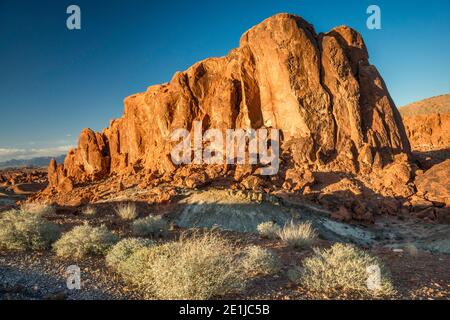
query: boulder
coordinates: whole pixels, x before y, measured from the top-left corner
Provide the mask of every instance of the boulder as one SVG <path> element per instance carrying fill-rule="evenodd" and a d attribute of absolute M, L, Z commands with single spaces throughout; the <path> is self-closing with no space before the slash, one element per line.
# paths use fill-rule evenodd
<path fill-rule="evenodd" d="M 73 190 L 73 183 L 71 179 L 67 177 L 66 171 L 63 165 L 61 164 L 58 165 L 54 159 L 52 159 L 48 167 L 48 182 L 49 180 L 48 188 L 56 191 L 65 193 L 69 192 Z"/>
<path fill-rule="evenodd" d="M 428 201 L 440 203 L 445 205 L 450 206 L 450 158 L 442 163 L 434 165 L 433 167 L 423 173 L 423 174 L 416 177 L 415 182 L 418 192 L 424 196 Z"/>
<path fill-rule="evenodd" d="M 358 163 L 369 168 L 375 160 L 381 166 L 390 163 L 394 155 L 400 153 L 409 153 L 409 145 L 400 116 L 377 69 L 370 64 L 367 49 L 360 34 L 348 27 L 338 27 L 327 33 L 318 35 L 310 24 L 300 17 L 288 14 L 279 14 L 267 19 L 244 33 L 240 41 L 240 46 L 224 57 L 206 59 L 195 64 L 186 71 L 176 73 L 169 83 L 149 87 L 146 92 L 135 94 L 125 99 L 125 110 L 122 118 L 111 121 L 110 126 L 98 134 L 87 128 L 82 131 L 77 148 L 69 152 L 64 163 L 64 169 L 68 178 L 76 182 L 102 179 L 110 174 L 126 174 L 138 164 L 147 171 L 163 174 L 173 172 L 178 168 L 171 162 L 170 153 L 174 143 L 170 141 L 170 133 L 179 128 L 193 129 L 193 121 L 202 121 L 202 129 L 215 128 L 222 130 L 229 128 L 276 128 L 282 131 L 282 149 L 300 166 L 307 164 L 349 172 L 358 170 Z M 242 180 L 247 175 L 236 177 Z"/>

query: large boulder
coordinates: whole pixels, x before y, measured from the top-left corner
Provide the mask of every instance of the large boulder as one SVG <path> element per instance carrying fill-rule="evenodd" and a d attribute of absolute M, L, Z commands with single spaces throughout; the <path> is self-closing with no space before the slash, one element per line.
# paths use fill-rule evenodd
<path fill-rule="evenodd" d="M 443 204 L 450 207 L 450 158 L 442 163 L 434 165 L 433 167 L 422 174 L 416 177 L 415 182 L 417 187 L 418 193 L 424 196 L 427 200 Z"/>
<path fill-rule="evenodd" d="M 112 121 L 109 127 L 98 134 L 86 128 L 81 134 L 78 148 L 69 152 L 62 169 L 69 178 L 76 182 L 99 179 L 111 174 L 126 175 L 138 168 L 153 173 L 162 174 L 175 171 L 177 167 L 171 162 L 170 154 L 173 144 L 170 140 L 171 133 L 178 128 L 193 130 L 193 121 L 202 121 L 203 131 L 209 128 L 275 128 L 281 130 L 283 154 L 293 160 L 295 167 L 308 166 L 351 172 L 381 167 L 390 163 L 396 154 L 409 153 L 410 149 L 400 116 L 377 69 L 369 63 L 367 50 L 361 35 L 349 27 L 338 27 L 327 33 L 318 35 L 312 26 L 300 17 L 288 14 L 278 14 L 253 27 L 242 36 L 239 48 L 233 50 L 225 57 L 207 59 L 197 63 L 184 72 L 177 72 L 169 83 L 149 87 L 146 92 L 133 95 L 125 99 L 125 109 L 123 117 Z"/>

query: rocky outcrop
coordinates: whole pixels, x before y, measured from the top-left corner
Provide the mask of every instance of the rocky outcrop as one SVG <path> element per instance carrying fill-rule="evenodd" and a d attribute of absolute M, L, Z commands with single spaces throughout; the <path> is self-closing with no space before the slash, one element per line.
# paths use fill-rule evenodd
<path fill-rule="evenodd" d="M 103 135 L 95 132 L 90 129 L 84 129 L 79 137 L 78 148 L 76 149 L 69 150 L 64 163 L 64 167 L 68 176 L 79 181 L 94 180 L 103 177 L 109 173 L 110 159 L 108 148 Z"/>
<path fill-rule="evenodd" d="M 70 192 L 73 188 L 73 183 L 71 179 L 67 177 L 67 173 L 65 170 L 63 165 L 61 164 L 58 165 L 55 160 L 51 160 L 51 161 L 48 167 L 49 188 L 54 189 L 59 192 Z"/>
<path fill-rule="evenodd" d="M 424 196 L 424 198 L 430 201 L 450 207 L 450 159 L 449 159 L 441 163 L 433 166 L 433 167 L 417 177 L 416 180 L 416 185 L 418 190 L 418 194 Z M 449 214 L 450 217 L 450 211 Z"/>
<path fill-rule="evenodd" d="M 413 150 L 424 151 L 450 149 L 450 94 L 430 98 L 410 104 L 399 109 L 403 119 L 408 137 L 410 141 Z"/>
<path fill-rule="evenodd" d="M 403 119 L 408 137 L 414 150 L 427 151 L 431 150 L 448 149 L 450 148 L 450 113 L 440 114 L 439 112 L 434 114 L 423 114 L 415 116 L 405 116 Z"/>
<path fill-rule="evenodd" d="M 129 175 L 141 171 L 154 178 L 178 169 L 171 161 L 170 152 L 173 146 L 170 137 L 173 130 L 180 128 L 193 129 L 193 121 L 202 121 L 203 129 L 214 128 L 224 130 L 228 128 L 275 128 L 281 130 L 283 159 L 294 169 L 309 168 L 313 170 L 331 169 L 346 172 L 366 172 L 387 166 L 396 154 L 409 154 L 410 149 L 400 116 L 377 69 L 369 63 L 368 53 L 362 37 L 352 28 L 338 27 L 325 34 L 317 34 L 312 26 L 300 17 L 288 14 L 277 14 L 254 27 L 242 35 L 239 48 L 233 50 L 225 57 L 207 59 L 197 63 L 184 72 L 177 72 L 169 83 L 149 87 L 146 92 L 133 95 L 125 99 L 124 116 L 114 121 L 100 134 L 88 129 L 82 131 L 77 149 L 69 151 L 63 166 L 49 165 L 50 187 L 61 186 L 64 177 L 76 183 L 104 178 L 110 175 Z M 204 184 L 207 177 L 203 175 L 187 181 L 194 187 Z M 247 179 L 253 188 L 256 180 Z"/>

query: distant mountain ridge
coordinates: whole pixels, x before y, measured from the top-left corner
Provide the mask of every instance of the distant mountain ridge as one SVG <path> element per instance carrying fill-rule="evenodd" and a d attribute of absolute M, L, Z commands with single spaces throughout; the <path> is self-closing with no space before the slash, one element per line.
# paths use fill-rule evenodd
<path fill-rule="evenodd" d="M 53 157 L 38 157 L 30 159 L 14 159 L 2 162 L 0 162 L 0 169 L 10 168 L 31 167 L 47 167 L 51 159 L 55 159 L 58 163 L 63 163 L 65 158 L 65 155 L 59 155 L 61 156 Z"/>
<path fill-rule="evenodd" d="M 450 113 L 450 94 L 445 94 L 418 101 L 410 104 L 399 108 L 400 113 L 404 117 L 409 117 L 413 116 L 431 114 L 438 113 L 442 114 L 446 113 Z"/>

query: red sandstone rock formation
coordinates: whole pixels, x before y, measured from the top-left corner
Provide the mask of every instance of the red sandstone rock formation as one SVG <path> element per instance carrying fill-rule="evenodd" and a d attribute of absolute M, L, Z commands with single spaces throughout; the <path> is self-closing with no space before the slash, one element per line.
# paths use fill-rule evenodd
<path fill-rule="evenodd" d="M 201 119 L 204 131 L 208 128 L 276 128 L 282 131 L 282 150 L 292 158 L 294 167 L 329 168 L 346 172 L 370 171 L 374 168 L 380 168 L 391 162 L 395 154 L 409 153 L 410 149 L 400 116 L 377 69 L 369 63 L 367 50 L 363 40 L 357 32 L 347 27 L 338 27 L 325 34 L 317 34 L 312 26 L 300 17 L 287 14 L 278 14 L 253 27 L 242 36 L 239 48 L 233 50 L 225 57 L 207 59 L 197 63 L 184 72 L 177 72 L 169 83 L 149 87 L 146 92 L 133 95 L 125 99 L 125 111 L 122 118 L 112 121 L 109 127 L 99 134 L 87 129 L 82 131 L 77 149 L 69 151 L 63 167 L 56 167 L 52 162 L 49 169 L 50 186 L 70 190 L 70 183 L 62 177 L 76 183 L 103 178 L 112 174 L 132 174 L 142 169 L 149 174 L 159 175 L 176 170 L 170 159 L 171 142 L 170 135 L 174 129 L 183 128 L 191 130 L 193 121 Z M 205 177 L 199 177 L 188 183 L 196 186 Z"/>
<path fill-rule="evenodd" d="M 406 115 L 403 119 L 409 139 L 414 150 L 420 150 L 424 151 L 433 150 L 446 149 L 450 148 L 450 113 L 442 114 L 437 113 L 433 114 L 429 114 L 407 117 Z"/>
<path fill-rule="evenodd" d="M 417 102 L 401 108 L 400 109 L 407 134 L 413 150 L 423 151 L 449 149 L 450 147 L 450 95 L 442 95 Z"/>
<path fill-rule="evenodd" d="M 433 167 L 422 174 L 417 176 L 416 180 L 416 184 L 419 194 L 429 201 L 440 203 L 447 206 L 449 210 L 450 208 L 450 158 L 439 164 L 434 165 Z"/>
<path fill-rule="evenodd" d="M 55 188 L 57 191 L 64 192 L 68 192 L 72 190 L 73 188 L 73 184 L 71 179 L 67 177 L 67 173 L 64 168 L 65 167 L 61 164 L 57 165 L 55 160 L 52 160 L 49 165 L 48 169 L 49 185 L 51 188 Z"/>

